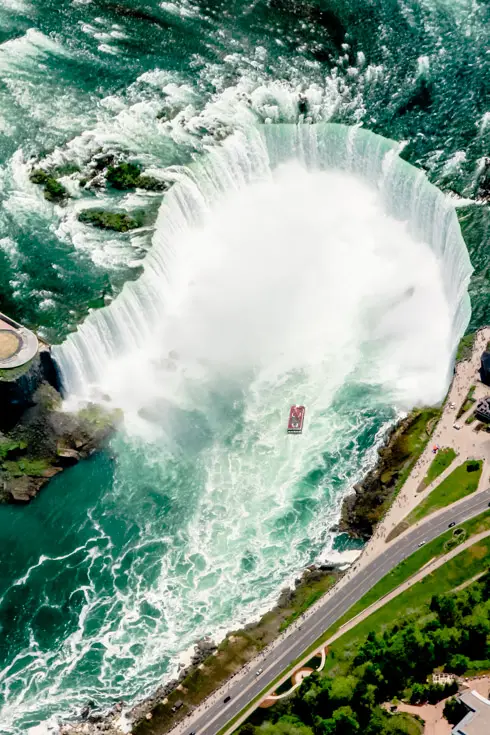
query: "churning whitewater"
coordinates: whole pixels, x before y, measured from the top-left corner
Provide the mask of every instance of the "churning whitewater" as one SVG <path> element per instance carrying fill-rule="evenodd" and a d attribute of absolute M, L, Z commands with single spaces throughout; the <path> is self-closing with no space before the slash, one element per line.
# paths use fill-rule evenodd
<path fill-rule="evenodd" d="M 20 730 L 60 714 L 73 712 L 89 699 L 107 707 L 117 700 L 136 701 L 175 671 L 179 655 L 205 633 L 218 638 L 231 628 L 255 618 L 275 601 L 280 588 L 313 560 L 338 558 L 333 527 L 344 494 L 374 460 L 376 447 L 400 411 L 443 398 L 453 353 L 469 317 L 467 286 L 471 268 L 451 203 L 416 170 L 399 158 L 394 143 L 359 129 L 329 126 L 278 126 L 236 134 L 189 169 L 183 169 L 161 207 L 151 250 L 141 279 L 126 286 L 110 307 L 95 311 L 56 352 L 70 402 L 94 399 L 124 409 L 124 427 L 112 441 L 113 460 L 98 458 L 90 469 L 81 465 L 72 472 L 73 493 L 82 479 L 90 510 L 77 532 L 76 548 L 65 536 L 55 555 L 42 557 L 7 591 L 10 596 L 41 587 L 46 599 L 27 626 L 28 634 L 2 672 L 7 701 L 1 713 L 9 731 Z M 307 423 L 301 438 L 285 434 L 288 407 L 296 401 L 307 405 Z M 69 608 L 55 589 L 69 568 L 77 573 Z M 57 483 L 36 502 L 56 502 Z M 79 516 L 65 505 L 63 511 L 80 524 Z"/>
<path fill-rule="evenodd" d="M 488 322 L 488 162 L 488 4 L 468 1 L 318 2 L 159 0 L 3 0 L 0 9 L 0 310 L 38 330 L 56 348 L 69 406 L 93 400 L 122 410 L 123 421 L 109 448 L 59 476 L 28 507 L 2 506 L 0 520 L 3 553 L 0 575 L 0 731 L 9 735 L 43 735 L 61 720 L 76 716 L 90 699 L 103 709 L 122 699 L 131 705 L 175 675 L 182 655 L 203 635 L 215 637 L 261 615 L 309 563 L 341 559 L 346 540 L 333 532 L 343 497 L 374 461 L 386 430 L 410 406 L 439 400 L 445 392 L 457 343 L 468 322 L 470 263 L 454 209 L 455 200 L 472 259 L 472 328 Z M 107 166 L 130 161 L 172 187 L 168 191 L 120 190 L 107 185 Z M 126 233 L 98 229 L 78 219 L 82 209 L 144 214 L 144 225 Z M 30 176 L 37 166 L 56 173 L 68 196 L 54 205 Z M 306 404 L 305 431 L 300 438 L 285 434 L 290 404 Z"/>

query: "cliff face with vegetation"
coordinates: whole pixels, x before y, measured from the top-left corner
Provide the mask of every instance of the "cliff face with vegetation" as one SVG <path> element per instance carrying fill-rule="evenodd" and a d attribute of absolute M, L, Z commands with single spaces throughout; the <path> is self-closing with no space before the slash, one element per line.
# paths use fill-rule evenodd
<path fill-rule="evenodd" d="M 109 415 L 96 406 L 90 406 L 76 413 L 69 413 L 61 410 L 60 386 L 56 369 L 48 350 L 43 350 L 27 365 L 19 369 L 1 371 L 0 380 L 0 502 L 26 502 L 36 495 L 40 488 L 59 472 L 91 454 L 108 436 L 116 418 L 115 414 Z"/>
<path fill-rule="evenodd" d="M 346 497 L 343 502 L 339 530 L 348 533 L 354 537 L 368 540 L 372 535 L 376 524 L 382 519 L 424 448 L 434 429 L 441 412 L 439 408 L 415 409 L 392 430 L 383 447 L 378 450 L 379 460 L 376 465 L 359 484 L 355 485 L 353 494 Z"/>

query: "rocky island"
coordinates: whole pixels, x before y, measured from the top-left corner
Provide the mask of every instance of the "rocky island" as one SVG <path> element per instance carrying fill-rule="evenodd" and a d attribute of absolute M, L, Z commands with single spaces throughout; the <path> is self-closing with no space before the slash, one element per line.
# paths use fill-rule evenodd
<path fill-rule="evenodd" d="M 0 502 L 28 502 L 50 478 L 89 455 L 107 439 L 117 418 L 116 413 L 108 414 L 95 405 L 90 405 L 75 413 L 63 411 L 60 379 L 48 345 L 29 330 L 5 315 L 0 314 Z"/>

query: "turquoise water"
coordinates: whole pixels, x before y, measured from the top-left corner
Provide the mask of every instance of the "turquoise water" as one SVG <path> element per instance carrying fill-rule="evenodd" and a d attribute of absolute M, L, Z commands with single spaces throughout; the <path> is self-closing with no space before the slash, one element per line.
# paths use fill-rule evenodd
<path fill-rule="evenodd" d="M 133 702 L 176 671 L 179 655 L 203 634 L 217 635 L 260 614 L 302 567 L 318 558 L 334 558 L 339 541 L 331 532 L 342 495 L 373 460 L 377 443 L 399 410 L 440 393 L 451 361 L 448 343 L 429 354 L 437 333 L 450 334 L 453 303 L 446 303 L 437 258 L 380 214 L 376 201 L 351 180 L 311 179 L 290 168 L 273 175 L 266 189 L 253 189 L 211 210 L 198 240 L 202 257 L 185 259 L 185 278 L 198 281 L 197 298 L 188 300 L 186 288 L 175 287 L 176 326 L 166 322 L 153 354 L 117 353 L 120 369 L 98 384 L 102 396 L 130 395 L 125 424 L 106 452 L 54 479 L 31 506 L 0 508 L 1 561 L 0 572 L 0 730 L 10 735 L 77 712 L 89 698 L 105 708 L 121 698 Z M 64 181 L 74 196 L 66 208 L 52 207 L 28 178 L 30 156 L 85 166 L 101 151 L 133 158 L 171 180 L 234 132 L 262 124 L 329 121 L 360 125 L 404 144 L 401 156 L 426 171 L 431 182 L 470 201 L 476 194 L 489 141 L 488 7 L 471 2 L 327 3 L 248 2 L 224 3 L 7 0 L 0 9 L 0 308 L 60 343 L 101 299 L 115 297 L 126 281 L 140 276 L 142 260 L 165 225 L 160 195 L 81 190 L 76 174 Z M 470 287 L 473 327 L 488 321 L 487 257 L 488 207 L 473 204 L 458 210 L 475 271 Z M 161 212 L 160 223 L 129 235 L 108 234 L 80 225 L 76 208 L 100 203 Z M 284 305 L 284 292 L 272 286 L 275 270 L 287 282 L 300 268 L 311 278 L 290 324 L 267 307 L 272 293 Z M 192 348 L 205 333 L 227 364 L 236 331 L 255 352 L 232 370 L 212 370 Z M 306 225 L 300 221 L 298 181 L 308 193 L 308 243 L 323 243 L 324 233 L 343 231 L 345 247 L 327 251 L 334 268 L 319 256 L 325 248 L 293 249 L 289 232 L 301 243 Z M 311 409 L 311 421 L 300 450 L 283 436 L 284 415 L 299 393 Z M 253 340 L 259 321 L 237 272 L 268 277 L 251 281 L 267 318 L 266 345 L 278 334 L 273 351 Z M 277 363 L 289 334 L 301 336 L 305 364 Z M 353 248 L 370 231 L 384 248 Z M 164 361 L 179 341 L 176 366 Z M 405 309 L 400 299 L 414 290 L 416 300 Z M 274 241 L 290 244 L 283 253 L 270 246 Z M 275 237 L 260 239 L 267 223 Z M 182 286 L 178 268 L 171 282 Z M 344 234 L 341 221 L 353 222 Z M 307 105 L 297 105 L 300 91 Z"/>

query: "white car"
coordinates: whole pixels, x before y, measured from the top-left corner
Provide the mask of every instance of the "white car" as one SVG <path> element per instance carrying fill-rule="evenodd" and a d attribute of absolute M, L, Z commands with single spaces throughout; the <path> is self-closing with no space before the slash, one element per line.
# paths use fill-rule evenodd
<path fill-rule="evenodd" d="M 456 423 L 453 426 L 454 429 L 459 430 L 461 429 L 461 425 Z"/>
<path fill-rule="evenodd" d="M 261 668 L 259 669 L 258 669 L 255 675 L 256 676 L 258 677 L 263 671 L 263 669 Z"/>

